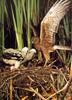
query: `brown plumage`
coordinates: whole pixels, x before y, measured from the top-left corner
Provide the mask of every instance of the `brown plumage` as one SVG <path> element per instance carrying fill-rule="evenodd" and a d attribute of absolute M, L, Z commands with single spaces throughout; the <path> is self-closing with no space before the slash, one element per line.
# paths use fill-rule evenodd
<path fill-rule="evenodd" d="M 43 19 L 41 23 L 40 34 L 40 45 L 39 49 L 43 52 L 43 54 L 46 60 L 45 64 L 45 66 L 49 58 L 49 53 L 53 51 L 55 49 L 53 48 L 54 42 L 54 37 L 55 33 L 57 33 L 59 25 L 59 24 L 61 20 L 67 12 L 69 10 L 70 4 L 71 2 L 68 0 L 62 0 L 55 2 L 55 3 L 51 8 Z"/>

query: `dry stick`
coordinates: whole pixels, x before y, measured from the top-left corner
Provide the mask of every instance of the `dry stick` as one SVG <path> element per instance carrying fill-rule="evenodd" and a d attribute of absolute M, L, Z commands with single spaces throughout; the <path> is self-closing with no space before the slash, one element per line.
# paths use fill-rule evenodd
<path fill-rule="evenodd" d="M 68 91 L 70 85 L 72 81 L 72 77 L 71 76 L 68 82 L 68 84 L 63 95 L 61 99 L 63 100 L 66 95 L 66 94 Z"/>
<path fill-rule="evenodd" d="M 57 60 L 58 59 L 55 60 L 47 66 L 51 67 Z"/>
<path fill-rule="evenodd" d="M 57 88 L 56 90 L 55 85 L 53 81 L 54 80 L 51 76 L 51 79 L 53 83 L 50 83 L 51 86 L 55 92 L 57 92 Z M 59 91 L 59 85 L 57 81 L 57 87 Z M 60 75 L 59 73 L 58 77 Z M 57 98 L 58 98 L 58 97 L 57 96 Z"/>
<path fill-rule="evenodd" d="M 18 76 L 19 75 L 21 75 L 21 73 L 17 73 L 17 74 L 13 76 L 8 78 L 4 81 L 2 85 L 0 85 L 0 90 L 5 84 L 5 83 L 11 79 L 12 79 Z"/>
<path fill-rule="evenodd" d="M 71 64 L 70 73 L 70 77 L 68 86 L 65 91 L 62 97 L 63 100 L 64 98 L 65 97 L 69 87 L 72 81 L 72 55 L 71 57 Z"/>
<path fill-rule="evenodd" d="M 27 76 L 30 81 L 30 82 L 34 82 L 34 81 L 29 75 Z"/>
<path fill-rule="evenodd" d="M 53 50 L 63 50 L 72 51 L 72 47 L 65 46 L 55 45 L 53 46 Z"/>
<path fill-rule="evenodd" d="M 42 100 L 48 100 L 46 99 L 39 93 L 31 87 L 30 86 L 31 91 L 38 95 Z"/>
<path fill-rule="evenodd" d="M 15 98 L 16 96 L 17 100 L 20 100 L 19 96 L 15 93 Z M 14 86 L 13 88 L 14 93 L 15 91 Z"/>
<path fill-rule="evenodd" d="M 45 93 L 48 97 L 48 94 L 45 89 L 40 83 L 37 78 L 36 76 L 36 81 Z"/>
<path fill-rule="evenodd" d="M 29 100 L 27 98 L 29 97 L 27 96 L 23 97 L 19 100 Z"/>
<path fill-rule="evenodd" d="M 36 82 L 40 85 L 38 86 L 41 86 L 42 90 L 45 90 L 43 91 L 47 94 L 46 90 L 44 88 L 38 81 L 36 78 Z M 16 87 L 14 88 L 19 88 L 27 91 L 34 92 L 30 89 L 24 88 L 24 89 L 20 87 Z M 49 95 L 47 95 L 47 96 L 48 96 Z"/>
<path fill-rule="evenodd" d="M 10 79 L 10 100 L 12 100 L 12 79 Z"/>
<path fill-rule="evenodd" d="M 67 82 L 67 80 L 65 76 L 61 70 L 62 69 L 58 69 L 55 65 L 55 68 L 59 71 L 60 75 L 62 75 L 65 81 Z"/>
<path fill-rule="evenodd" d="M 13 90 L 15 97 L 18 99 L 16 100 L 20 100 L 19 96 L 18 96 L 16 92 L 15 94 L 15 90 L 13 86 L 12 87 L 12 92 Z M 9 88 L 9 84 L 8 82 L 8 86 Z M 9 100 L 9 99 L 8 98 L 8 100 Z"/>
<path fill-rule="evenodd" d="M 29 27 L 33 30 L 32 31 L 34 36 L 37 36 L 37 33 L 35 29 L 31 23 Z M 25 23 L 24 27 L 28 27 L 27 23 Z"/>
<path fill-rule="evenodd" d="M 61 70 L 60 68 L 59 70 L 60 74 L 61 74 L 66 82 L 67 82 L 67 80 L 65 76 Z"/>
<path fill-rule="evenodd" d="M 67 89 L 67 87 L 68 89 L 70 84 L 72 80 L 72 79 L 70 80 L 69 80 L 63 88 L 50 96 L 45 100 L 48 100 L 50 99 L 59 93 Z"/>
<path fill-rule="evenodd" d="M 30 24 L 30 28 L 32 29 L 34 37 L 35 36 L 37 36 L 37 33 L 34 27 Z"/>
<path fill-rule="evenodd" d="M 8 87 L 6 87 L 7 98 L 6 96 L 7 100 L 9 100 L 9 96 L 8 93 L 9 95 L 8 91 Z M 7 85 L 8 85 L 8 84 L 7 83 Z"/>

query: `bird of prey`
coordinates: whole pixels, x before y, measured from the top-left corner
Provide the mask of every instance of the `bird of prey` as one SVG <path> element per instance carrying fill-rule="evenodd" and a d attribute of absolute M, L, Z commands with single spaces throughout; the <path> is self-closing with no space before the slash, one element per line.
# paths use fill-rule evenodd
<path fill-rule="evenodd" d="M 43 19 L 41 23 L 40 32 L 40 39 L 34 38 L 34 41 L 37 43 L 34 43 L 39 45 L 37 45 L 38 47 L 37 48 L 42 51 L 43 54 L 45 59 L 45 64 L 44 67 L 46 65 L 49 59 L 49 53 L 54 51 L 55 49 L 56 51 L 57 46 L 54 46 L 54 37 L 55 33 L 57 33 L 59 25 L 60 22 L 69 9 L 71 2 L 70 0 L 59 0 L 61 1 L 57 0 L 54 4 L 50 9 L 46 15 Z"/>

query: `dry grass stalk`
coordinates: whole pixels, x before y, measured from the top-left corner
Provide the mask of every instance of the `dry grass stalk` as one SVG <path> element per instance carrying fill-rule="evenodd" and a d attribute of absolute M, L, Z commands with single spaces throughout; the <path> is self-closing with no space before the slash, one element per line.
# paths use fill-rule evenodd
<path fill-rule="evenodd" d="M 10 79 L 10 100 L 14 100 L 12 98 L 12 79 Z"/>

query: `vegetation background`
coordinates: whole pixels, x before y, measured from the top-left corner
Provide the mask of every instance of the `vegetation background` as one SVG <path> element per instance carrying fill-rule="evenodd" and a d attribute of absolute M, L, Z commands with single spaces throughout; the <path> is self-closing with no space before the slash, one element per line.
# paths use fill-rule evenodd
<path fill-rule="evenodd" d="M 21 49 L 25 46 L 28 46 L 30 49 L 32 46 L 32 42 L 31 40 L 33 35 L 34 35 L 33 31 L 31 27 L 32 24 L 33 26 L 37 32 L 38 34 L 40 31 L 40 24 L 43 18 L 47 12 L 49 10 L 56 0 L 0 0 L 0 53 L 2 53 L 5 47 L 6 48 L 14 48 Z M 66 45 L 71 47 L 72 45 L 72 11 L 70 8 L 70 10 L 67 14 L 63 19 L 61 22 L 60 27 L 59 25 L 59 30 L 58 35 L 56 40 L 60 40 L 55 42 L 57 43 L 55 44 Z M 57 51 L 58 54 L 60 59 L 65 63 L 69 64 L 69 60 L 71 56 L 71 53 L 66 54 L 68 53 L 65 51 Z"/>
<path fill-rule="evenodd" d="M 33 68 L 33 70 L 29 68 L 30 69 L 24 70 L 23 71 L 23 68 L 21 73 L 18 71 L 17 70 L 13 72 L 9 70 L 9 73 L 8 71 L 6 72 L 5 70 L 5 73 L 0 71 L 0 77 L 2 82 L 0 82 L 0 94 L 2 91 L 2 95 L 0 95 L 0 98 L 9 98 L 9 94 L 10 96 L 10 100 L 12 100 L 14 94 L 17 99 L 15 100 L 20 100 L 18 97 L 18 94 L 15 93 L 18 93 L 14 90 L 17 90 L 22 96 L 22 93 L 27 92 L 24 94 L 24 98 L 22 99 L 21 100 L 26 100 L 28 98 L 27 100 L 44 100 L 48 100 L 53 97 L 53 95 L 56 95 L 57 98 L 59 100 L 59 95 L 61 98 L 62 94 L 60 91 L 63 91 L 64 93 L 63 97 L 65 97 L 67 91 L 69 87 L 72 80 L 72 54 L 71 54 L 72 52 L 56 50 L 55 52 L 58 56 L 58 59 L 65 65 L 60 67 L 64 68 L 59 70 L 57 65 L 56 68 L 57 66 L 56 70 L 51 68 L 52 67 L 45 69 L 41 65 L 41 67 L 39 70 L 37 66 L 35 70 Z M 48 11 L 49 10 L 56 0 L 0 0 L 0 54 L 2 54 L 5 48 L 8 48 L 21 49 L 26 46 L 30 48 L 32 48 L 33 47 L 32 42 L 32 38 L 35 34 L 33 30 L 33 27 L 39 37 L 40 31 L 40 24 L 43 18 Z M 71 47 L 72 47 L 72 9 L 70 9 L 68 13 L 66 15 L 62 20 L 59 27 L 58 33 L 56 36 L 56 44 L 61 45 L 65 45 Z M 32 86 L 33 82 L 34 83 L 34 90 L 31 86 L 30 89 L 25 90 L 24 85 L 26 86 L 27 85 Z M 72 99 L 72 88 L 72 87 L 70 87 L 69 93 Z M 14 81 L 16 86 L 21 85 L 19 86 L 23 85 L 24 86 L 20 88 L 14 87 Z M 52 95 L 48 93 L 47 93 L 46 89 L 51 89 L 50 92 Z M 44 96 L 47 98 L 49 99 L 45 99 Z M 43 94 L 38 94 L 41 92 Z M 37 98 L 35 99 L 30 99 L 32 98 Z M 65 70 L 66 67 L 68 70 Z M 71 99 L 67 99 L 66 97 L 67 100 L 71 100 Z M 46 79 L 47 81 L 43 80 Z M 65 98 L 61 99 L 63 100 Z M 52 99 L 55 100 L 57 100 L 56 99 Z M 71 70 L 69 70 L 70 68 Z M 37 70 L 37 74 L 36 72 Z M 29 75 L 30 73 L 30 77 Z M 29 85 L 28 83 L 29 81 Z M 10 92 L 9 90 L 10 88 Z M 16 76 L 17 75 L 19 76 Z M 36 82 L 36 85 L 35 84 Z M 22 89 L 22 92 L 21 91 Z M 39 96 L 39 99 L 38 98 Z"/>

